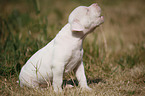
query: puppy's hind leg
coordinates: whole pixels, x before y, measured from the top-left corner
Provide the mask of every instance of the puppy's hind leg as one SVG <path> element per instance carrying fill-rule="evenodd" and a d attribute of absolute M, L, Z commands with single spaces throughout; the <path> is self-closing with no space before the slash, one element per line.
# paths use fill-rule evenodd
<path fill-rule="evenodd" d="M 25 86 L 31 88 L 39 88 L 39 83 L 35 80 L 31 78 L 27 79 L 29 78 L 25 79 L 24 78 L 19 81 L 20 87 L 24 87 Z"/>

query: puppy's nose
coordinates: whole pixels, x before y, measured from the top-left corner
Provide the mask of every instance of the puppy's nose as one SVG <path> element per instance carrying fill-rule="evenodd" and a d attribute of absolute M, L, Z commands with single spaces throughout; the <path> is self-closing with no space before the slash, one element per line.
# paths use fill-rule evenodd
<path fill-rule="evenodd" d="M 96 3 L 94 3 L 90 6 L 98 6 L 98 4 Z"/>
<path fill-rule="evenodd" d="M 99 9 L 100 9 L 100 8 L 97 3 L 95 3 L 91 5 L 88 7 L 93 7 Z"/>
<path fill-rule="evenodd" d="M 101 9 L 97 3 L 95 3 L 89 6 L 91 8 L 95 8 L 97 12 L 101 13 Z"/>

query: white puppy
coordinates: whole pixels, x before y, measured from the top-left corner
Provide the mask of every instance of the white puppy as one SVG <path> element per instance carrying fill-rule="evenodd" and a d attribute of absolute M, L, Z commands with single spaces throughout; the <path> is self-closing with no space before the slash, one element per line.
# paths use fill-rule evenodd
<path fill-rule="evenodd" d="M 82 57 L 83 59 L 83 52 L 82 45 L 83 41 L 87 34 L 91 32 L 98 26 L 104 22 L 103 16 L 101 16 L 101 8 L 95 3 L 88 7 L 84 6 L 80 6 L 73 10 L 69 17 L 68 23 L 61 29 L 54 39 L 50 42 L 44 47 L 35 53 L 26 63 L 22 68 L 19 77 L 20 85 L 21 87 L 26 86 L 34 88 L 35 87 L 39 87 L 39 84 L 44 83 L 46 83 L 46 79 L 48 81 L 52 81 L 53 87 L 56 92 L 62 90 L 61 86 L 63 81 L 63 74 L 67 72 L 74 71 L 79 82 L 80 87 L 84 89 L 90 89 L 87 84 L 87 82 L 84 70 L 83 62 Z"/>

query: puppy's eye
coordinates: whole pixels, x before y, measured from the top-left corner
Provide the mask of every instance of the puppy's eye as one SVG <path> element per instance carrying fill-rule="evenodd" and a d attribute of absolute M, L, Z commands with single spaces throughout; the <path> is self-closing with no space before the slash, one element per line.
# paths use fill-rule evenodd
<path fill-rule="evenodd" d="M 89 9 L 87 7 L 87 11 L 86 14 L 89 14 Z"/>
<path fill-rule="evenodd" d="M 88 7 L 87 9 L 87 13 L 89 11 Z"/>

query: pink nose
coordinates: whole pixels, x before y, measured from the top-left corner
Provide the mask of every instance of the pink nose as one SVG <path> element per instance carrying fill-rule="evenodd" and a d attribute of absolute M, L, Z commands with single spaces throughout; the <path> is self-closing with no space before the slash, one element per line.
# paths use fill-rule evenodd
<path fill-rule="evenodd" d="M 95 3 L 91 5 L 88 7 L 92 7 L 97 8 L 98 11 L 100 8 L 97 3 Z"/>
<path fill-rule="evenodd" d="M 95 8 L 97 12 L 101 12 L 101 8 L 99 7 L 97 3 L 95 3 L 91 5 L 88 7 Z"/>
<path fill-rule="evenodd" d="M 98 4 L 96 3 L 94 3 L 90 6 L 98 6 Z"/>

